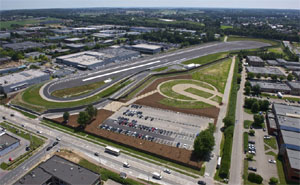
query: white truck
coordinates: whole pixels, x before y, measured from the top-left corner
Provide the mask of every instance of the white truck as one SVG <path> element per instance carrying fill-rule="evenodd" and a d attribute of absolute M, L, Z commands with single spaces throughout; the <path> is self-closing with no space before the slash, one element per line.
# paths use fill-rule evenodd
<path fill-rule="evenodd" d="M 278 98 L 282 98 L 283 96 L 281 92 L 278 92 L 277 94 Z"/>
<path fill-rule="evenodd" d="M 161 180 L 162 179 L 162 175 L 161 174 L 157 172 L 153 172 L 152 175 L 153 178 L 156 179 Z"/>

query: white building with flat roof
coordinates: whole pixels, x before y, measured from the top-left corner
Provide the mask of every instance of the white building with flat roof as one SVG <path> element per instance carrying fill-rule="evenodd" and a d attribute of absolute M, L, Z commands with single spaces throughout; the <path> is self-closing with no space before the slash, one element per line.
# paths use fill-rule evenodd
<path fill-rule="evenodd" d="M 24 71 L 17 73 L 15 73 L 0 77 L 0 92 L 4 93 L 8 93 L 22 89 L 34 84 L 37 84 L 50 79 L 50 75 L 39 70 L 26 70 L 28 71 Z"/>
<path fill-rule="evenodd" d="M 58 57 L 56 59 L 57 62 L 61 63 L 81 69 L 94 69 L 98 67 L 106 65 L 113 62 L 117 62 L 126 60 L 130 59 L 134 57 L 138 57 L 139 53 L 138 52 L 125 49 L 121 48 L 116 48 L 118 49 L 108 49 L 97 51 L 87 51 Z"/>
<path fill-rule="evenodd" d="M 157 45 L 143 44 L 139 44 L 135 45 L 131 46 L 131 47 L 133 50 L 141 52 L 141 53 L 154 54 L 158 53 L 162 51 L 162 46 Z"/>

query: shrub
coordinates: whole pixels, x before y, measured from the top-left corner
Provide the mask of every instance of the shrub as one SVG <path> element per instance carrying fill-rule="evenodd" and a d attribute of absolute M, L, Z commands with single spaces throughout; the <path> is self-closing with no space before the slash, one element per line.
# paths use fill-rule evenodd
<path fill-rule="evenodd" d="M 249 181 L 254 183 L 261 184 L 263 180 L 263 178 L 259 175 L 251 172 L 251 173 L 248 174 L 248 179 Z"/>
<path fill-rule="evenodd" d="M 228 127 L 234 125 L 234 118 L 230 116 L 226 116 L 223 120 L 225 127 Z"/>
<path fill-rule="evenodd" d="M 277 178 L 273 177 L 271 177 L 269 181 L 269 184 L 275 185 L 279 182 Z"/>
<path fill-rule="evenodd" d="M 260 109 L 259 106 L 258 102 L 256 102 L 252 105 L 251 110 L 252 113 L 257 113 L 259 110 Z"/>
<path fill-rule="evenodd" d="M 253 125 L 257 127 L 261 127 L 264 122 L 264 116 L 262 115 L 254 115 L 253 118 L 254 120 Z"/>

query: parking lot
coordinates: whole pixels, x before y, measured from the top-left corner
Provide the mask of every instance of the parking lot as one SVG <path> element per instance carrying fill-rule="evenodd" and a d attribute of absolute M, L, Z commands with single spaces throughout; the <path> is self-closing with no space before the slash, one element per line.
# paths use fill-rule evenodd
<path fill-rule="evenodd" d="M 195 138 L 200 131 L 206 129 L 209 123 L 213 123 L 214 119 L 192 115 L 191 115 L 165 110 L 138 105 L 131 105 L 128 107 L 122 107 L 119 111 L 114 114 L 102 124 L 99 127 L 110 131 L 134 137 L 151 141 L 158 143 L 181 148 L 185 148 L 192 151 Z"/>

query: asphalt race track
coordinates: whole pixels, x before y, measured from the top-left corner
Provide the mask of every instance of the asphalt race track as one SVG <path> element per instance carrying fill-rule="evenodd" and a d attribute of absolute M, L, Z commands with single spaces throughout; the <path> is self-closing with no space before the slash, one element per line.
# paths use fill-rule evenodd
<path fill-rule="evenodd" d="M 178 50 L 172 52 L 155 55 L 149 57 L 139 58 L 133 61 L 128 62 L 128 64 L 121 64 L 107 67 L 107 69 L 103 69 L 96 71 L 89 71 L 86 73 L 71 77 L 57 80 L 51 82 L 44 86 L 43 94 L 48 100 L 61 101 L 72 101 L 80 99 L 95 94 L 100 91 L 104 88 L 120 79 L 150 68 L 157 67 L 164 65 L 170 65 L 173 63 L 177 63 L 191 59 L 203 56 L 210 54 L 228 51 L 247 49 L 251 49 L 258 48 L 271 45 L 266 43 L 251 41 L 237 41 L 233 42 L 217 42 L 199 45 L 194 47 Z M 52 96 L 51 93 L 57 90 L 79 86 L 105 80 L 113 77 L 117 77 L 113 82 L 82 96 L 65 98 L 60 98 Z"/>

